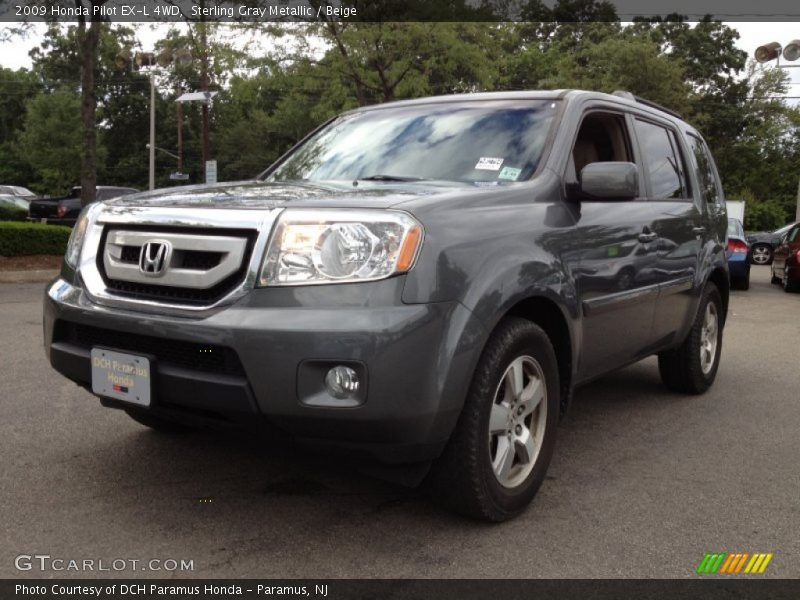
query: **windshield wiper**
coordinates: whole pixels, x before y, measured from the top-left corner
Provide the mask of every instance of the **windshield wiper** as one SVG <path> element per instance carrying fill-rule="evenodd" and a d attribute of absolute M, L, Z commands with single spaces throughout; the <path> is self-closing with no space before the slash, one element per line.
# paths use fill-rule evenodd
<path fill-rule="evenodd" d="M 422 181 L 426 178 L 417 177 L 399 176 L 383 174 L 376 174 L 373 175 L 362 177 L 357 178 L 357 180 L 364 181 L 392 181 L 401 182 Z"/>

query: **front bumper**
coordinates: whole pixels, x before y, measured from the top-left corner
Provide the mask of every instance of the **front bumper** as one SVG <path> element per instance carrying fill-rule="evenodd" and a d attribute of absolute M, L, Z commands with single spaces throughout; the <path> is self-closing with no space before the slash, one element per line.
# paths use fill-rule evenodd
<path fill-rule="evenodd" d="M 229 307 L 203 318 L 186 318 L 142 313 L 94 304 L 79 285 L 60 278 L 47 287 L 44 304 L 44 329 L 46 350 L 53 368 L 85 387 L 91 388 L 90 349 L 95 344 L 126 352 L 153 356 L 153 397 L 149 410 L 155 414 L 180 421 L 202 420 L 250 427 L 266 435 L 284 434 L 304 444 L 341 448 L 389 462 L 412 462 L 434 458 L 441 452 L 457 420 L 485 334 L 481 325 L 467 309 L 458 303 L 402 304 L 402 277 L 371 283 L 318 287 L 254 289 Z M 359 366 L 366 382 L 361 405 L 353 407 L 309 406 L 307 398 L 320 392 L 326 369 L 340 363 Z M 229 356 L 219 364 L 187 358 L 193 347 L 208 347 Z M 119 402 L 104 400 L 105 405 L 123 407 Z"/>

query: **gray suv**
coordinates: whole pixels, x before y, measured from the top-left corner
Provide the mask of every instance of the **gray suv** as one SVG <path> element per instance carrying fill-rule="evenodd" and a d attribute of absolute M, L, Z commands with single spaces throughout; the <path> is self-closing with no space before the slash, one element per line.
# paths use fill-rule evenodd
<path fill-rule="evenodd" d="M 465 514 L 499 522 L 523 511 L 541 484 L 553 452 L 559 416 L 566 411 L 575 388 L 624 365 L 658 354 L 661 378 L 672 391 L 702 394 L 716 378 L 728 301 L 729 279 L 725 254 L 726 213 L 722 189 L 711 155 L 699 133 L 673 113 L 623 92 L 612 95 L 573 90 L 436 97 L 363 108 L 339 116 L 317 129 L 255 180 L 142 193 L 92 205 L 83 212 L 73 232 L 59 277 L 45 289 L 43 337 L 52 367 L 98 396 L 102 405 L 125 410 L 134 420 L 164 432 L 210 423 L 246 428 L 268 437 L 398 465 L 427 485 L 436 499 Z"/>

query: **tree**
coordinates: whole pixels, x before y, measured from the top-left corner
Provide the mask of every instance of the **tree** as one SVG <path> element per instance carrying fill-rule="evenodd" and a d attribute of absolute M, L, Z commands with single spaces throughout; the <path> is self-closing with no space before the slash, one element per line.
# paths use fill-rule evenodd
<path fill-rule="evenodd" d="M 40 181 L 39 189 L 54 194 L 63 193 L 74 184 L 81 171 L 82 129 L 79 117 L 81 111 L 80 100 L 71 90 L 63 89 L 52 93 L 39 95 L 28 102 L 23 128 L 19 140 L 19 148 L 25 158 L 38 173 Z"/>
<path fill-rule="evenodd" d="M 550 88 L 567 88 L 572 87 L 609 92 L 625 90 L 653 101 L 671 109 L 681 111 L 687 108 L 688 88 L 684 80 L 683 70 L 675 63 L 662 54 L 654 42 L 633 36 L 624 36 L 606 39 L 599 43 L 582 45 L 578 52 L 559 52 L 557 44 L 552 48 L 560 56 L 555 62 L 555 73 L 543 81 L 544 86 Z"/>

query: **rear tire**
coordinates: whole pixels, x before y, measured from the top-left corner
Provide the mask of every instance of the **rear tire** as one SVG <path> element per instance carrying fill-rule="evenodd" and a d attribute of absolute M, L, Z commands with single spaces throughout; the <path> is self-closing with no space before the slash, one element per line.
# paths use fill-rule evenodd
<path fill-rule="evenodd" d="M 124 411 L 136 422 L 160 433 L 176 435 L 189 433 L 195 430 L 192 427 L 162 418 L 143 411 L 133 410 Z"/>
<path fill-rule="evenodd" d="M 745 291 L 749 289 L 750 285 L 750 270 L 748 266 L 748 268 L 745 277 L 735 280 L 731 282 L 732 286 L 739 290 L 743 290 Z"/>
<path fill-rule="evenodd" d="M 435 500 L 464 515 L 493 522 L 505 521 L 522 512 L 532 500 L 542 483 L 554 449 L 559 410 L 559 376 L 555 352 L 547 335 L 540 327 L 525 319 L 514 317 L 503 320 L 492 334 L 480 358 L 461 414 L 449 443 L 429 474 L 427 484 Z"/>
<path fill-rule="evenodd" d="M 717 288 L 712 282 L 708 282 L 702 296 L 694 323 L 685 340 L 678 348 L 663 352 L 658 355 L 659 370 L 663 383 L 673 391 L 690 394 L 702 394 L 713 384 L 718 368 L 721 354 L 723 321 L 721 297 Z"/>
<path fill-rule="evenodd" d="M 798 285 L 789 279 L 788 271 L 788 267 L 784 267 L 784 274 L 781 280 L 782 286 L 785 292 L 790 293 L 798 291 Z"/>

